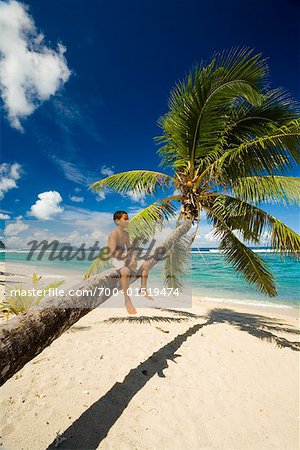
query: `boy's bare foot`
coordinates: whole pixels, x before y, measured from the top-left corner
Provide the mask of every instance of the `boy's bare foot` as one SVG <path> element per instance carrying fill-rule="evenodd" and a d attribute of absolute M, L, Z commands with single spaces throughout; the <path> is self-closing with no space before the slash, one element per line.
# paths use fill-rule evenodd
<path fill-rule="evenodd" d="M 148 299 L 153 301 L 155 299 L 150 295 L 149 295 L 147 290 L 144 288 L 140 288 L 139 291 L 139 295 L 144 297 Z"/>
<path fill-rule="evenodd" d="M 126 297 L 128 298 L 125 298 L 125 306 L 127 310 L 127 312 L 131 315 L 133 315 L 137 313 L 137 312 L 131 301 L 130 297 Z"/>

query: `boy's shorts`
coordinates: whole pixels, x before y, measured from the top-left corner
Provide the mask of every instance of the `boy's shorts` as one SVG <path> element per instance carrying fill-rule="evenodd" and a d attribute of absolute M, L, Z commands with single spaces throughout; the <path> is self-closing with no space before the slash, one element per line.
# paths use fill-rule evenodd
<path fill-rule="evenodd" d="M 111 261 L 112 266 L 118 270 L 119 270 L 123 267 L 126 267 L 126 261 L 117 259 L 118 258 L 111 258 L 110 263 Z M 138 261 L 137 259 L 137 264 L 135 268 L 132 270 L 137 271 L 141 268 L 141 267 L 144 262 L 144 260 L 143 259 L 139 259 Z"/>

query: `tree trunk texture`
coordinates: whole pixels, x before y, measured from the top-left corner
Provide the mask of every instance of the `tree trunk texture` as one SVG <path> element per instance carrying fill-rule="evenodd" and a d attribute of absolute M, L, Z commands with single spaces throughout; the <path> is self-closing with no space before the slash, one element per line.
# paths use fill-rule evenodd
<path fill-rule="evenodd" d="M 43 298 L 38 305 L 29 309 L 26 313 L 16 316 L 0 327 L 0 387 L 27 363 L 39 354 L 48 346 L 82 317 L 106 301 L 110 296 L 105 295 L 104 292 L 100 295 L 91 296 L 89 292 L 83 295 L 71 296 L 67 294 L 61 297 Z M 120 287 L 120 279 L 118 273 L 115 269 L 110 269 L 84 280 L 71 288 L 75 290 L 93 290 L 98 291 L 98 288 L 109 288 L 112 292 L 112 289 Z M 186 220 L 170 234 L 170 235 L 159 247 L 163 246 L 168 250 L 172 247 L 173 243 L 188 232 L 191 227 L 191 221 Z M 132 283 L 137 279 L 135 278 L 130 282 Z"/>

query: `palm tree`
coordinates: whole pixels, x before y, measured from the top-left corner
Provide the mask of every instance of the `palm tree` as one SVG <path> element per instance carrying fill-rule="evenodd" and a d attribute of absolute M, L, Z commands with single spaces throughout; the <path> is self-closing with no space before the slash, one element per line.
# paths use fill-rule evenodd
<path fill-rule="evenodd" d="M 244 48 L 214 54 L 209 62 L 194 67 L 185 79 L 176 84 L 170 95 L 168 112 L 158 121 L 163 133 L 157 139 L 161 146 L 158 152 L 161 157 L 161 165 L 168 169 L 170 174 L 146 170 L 135 170 L 112 175 L 91 184 L 90 188 L 96 192 L 109 189 L 122 194 L 132 191 L 138 194 L 157 194 L 159 189 L 165 196 L 153 202 L 131 219 L 129 230 L 132 236 L 145 235 L 149 237 L 165 222 L 177 216 L 177 225 L 185 219 L 198 226 L 191 240 L 183 236 L 170 251 L 170 257 L 165 260 L 164 274 L 167 284 L 178 284 L 181 264 L 174 256 L 179 248 L 187 250 L 195 237 L 201 216 L 205 213 L 219 241 L 219 247 L 228 262 L 262 293 L 273 296 L 277 293 L 275 281 L 265 261 L 245 244 L 258 244 L 264 232 L 268 231 L 272 247 L 282 255 L 299 256 L 300 237 L 284 223 L 261 209 L 260 203 L 292 204 L 299 203 L 300 178 L 288 176 L 289 170 L 300 161 L 299 143 L 300 135 L 299 106 L 284 89 L 270 89 L 268 82 L 268 66 L 266 60 L 251 50 Z M 88 277 L 101 266 L 101 261 L 96 259 L 85 276 Z M 181 206 L 178 216 L 176 203 Z"/>

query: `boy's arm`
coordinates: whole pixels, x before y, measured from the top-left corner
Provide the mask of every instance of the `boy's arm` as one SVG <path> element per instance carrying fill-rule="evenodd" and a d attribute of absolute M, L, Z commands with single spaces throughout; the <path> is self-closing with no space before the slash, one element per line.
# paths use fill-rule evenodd
<path fill-rule="evenodd" d="M 109 235 L 108 240 L 107 247 L 109 247 L 110 251 L 110 257 L 113 257 L 116 250 L 117 242 L 116 235 L 113 230 Z"/>
<path fill-rule="evenodd" d="M 132 266 L 136 265 L 136 257 L 135 253 L 133 249 L 133 245 L 131 244 L 128 232 L 127 233 L 127 245 L 128 251 L 130 258 L 130 264 L 134 265 Z"/>

